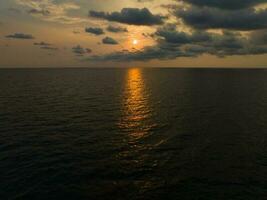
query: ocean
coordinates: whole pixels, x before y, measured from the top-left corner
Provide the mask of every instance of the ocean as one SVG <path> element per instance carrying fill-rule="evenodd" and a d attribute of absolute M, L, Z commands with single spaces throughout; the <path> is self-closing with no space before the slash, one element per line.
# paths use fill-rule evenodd
<path fill-rule="evenodd" d="M 105 200 L 179 200 L 258 200 L 266 199 L 267 191 L 267 69 L 184 69 L 142 68 L 108 69 L 0 69 L 0 199 L 7 200 L 23 199 L 28 200 L 76 199 Z"/>

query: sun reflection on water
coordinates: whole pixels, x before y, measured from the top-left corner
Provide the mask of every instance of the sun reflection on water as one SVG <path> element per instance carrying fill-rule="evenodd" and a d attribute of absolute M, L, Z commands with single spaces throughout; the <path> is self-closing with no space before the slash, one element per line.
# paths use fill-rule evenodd
<path fill-rule="evenodd" d="M 152 111 L 149 104 L 149 98 L 148 100 L 149 95 L 145 86 L 144 80 L 143 78 L 142 69 L 136 68 L 132 68 L 127 71 L 125 91 L 123 101 L 123 115 L 119 125 L 122 130 L 128 132 L 132 140 L 138 140 L 148 135 L 149 130 L 153 127 L 153 125 L 150 120 L 151 119 Z"/>

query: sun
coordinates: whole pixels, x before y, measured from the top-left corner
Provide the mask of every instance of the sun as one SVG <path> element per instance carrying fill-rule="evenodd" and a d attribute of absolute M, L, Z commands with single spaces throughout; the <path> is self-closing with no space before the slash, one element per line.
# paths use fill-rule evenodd
<path fill-rule="evenodd" d="M 136 45 L 140 42 L 136 39 L 135 39 L 132 41 L 133 45 Z"/>

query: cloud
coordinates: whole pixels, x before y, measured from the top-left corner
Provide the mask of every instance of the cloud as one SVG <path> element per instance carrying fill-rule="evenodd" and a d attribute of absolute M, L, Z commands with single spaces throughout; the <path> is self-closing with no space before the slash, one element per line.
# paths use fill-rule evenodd
<path fill-rule="evenodd" d="M 39 14 L 45 16 L 47 16 L 51 14 L 51 12 L 49 10 L 41 9 L 40 10 L 36 9 L 30 9 L 28 12 L 28 13 L 33 14 Z"/>
<path fill-rule="evenodd" d="M 15 34 L 7 35 L 6 38 L 19 39 L 34 39 L 34 37 L 33 36 L 29 34 L 19 33 L 13 33 Z"/>
<path fill-rule="evenodd" d="M 267 1 L 265 0 L 176 0 L 179 1 L 184 1 L 184 2 L 199 6 L 204 7 L 214 7 L 223 9 L 236 10 L 252 7 L 262 3 L 266 3 Z"/>
<path fill-rule="evenodd" d="M 41 48 L 39 49 L 48 50 L 55 51 L 60 50 L 56 47 L 52 46 L 52 44 L 45 42 L 41 41 L 43 42 L 35 42 L 34 44 L 35 46 L 39 46 Z"/>
<path fill-rule="evenodd" d="M 194 57 L 194 55 L 189 53 L 183 52 L 178 49 L 174 51 L 167 49 L 160 48 L 159 46 L 152 46 L 150 47 L 146 47 L 141 51 L 129 52 L 131 51 L 120 51 L 104 55 L 97 55 L 87 58 L 87 60 L 92 61 L 107 61 L 124 62 L 143 61 L 147 61 L 155 59 L 161 60 L 165 60 L 174 59 L 178 57 Z"/>
<path fill-rule="evenodd" d="M 96 35 L 100 35 L 104 34 L 104 33 L 103 29 L 99 28 L 91 27 L 89 27 L 85 29 L 85 32 L 90 33 Z"/>
<path fill-rule="evenodd" d="M 88 48 L 83 48 L 82 46 L 78 45 L 72 48 L 72 52 L 77 56 L 82 56 L 86 54 L 88 54 L 92 52 L 92 50 Z"/>
<path fill-rule="evenodd" d="M 52 45 L 48 43 L 41 41 L 43 42 L 35 42 L 34 45 L 37 46 L 50 46 Z"/>
<path fill-rule="evenodd" d="M 174 11 L 174 15 L 178 18 L 182 18 L 185 24 L 198 29 L 219 29 L 219 28 L 223 29 L 244 30 L 251 30 L 267 28 L 267 10 L 263 10 L 257 11 L 252 8 L 243 9 L 239 10 L 222 10 L 217 8 L 205 7 L 197 7 L 193 6 L 193 7 L 186 9 L 178 9 Z"/>
<path fill-rule="evenodd" d="M 89 11 L 89 16 L 91 17 L 108 20 L 109 21 L 113 21 L 126 24 L 135 25 L 159 25 L 164 23 L 163 21 L 164 17 L 160 15 L 154 15 L 146 8 L 141 9 L 137 8 L 124 8 L 119 12 L 114 12 L 110 13 L 94 11 Z"/>
<path fill-rule="evenodd" d="M 88 21 L 87 20 L 80 17 L 69 16 L 69 11 L 74 10 L 78 10 L 81 8 L 77 4 L 69 2 L 63 3 L 56 3 L 55 1 L 51 0 L 16 0 L 17 4 L 21 5 L 28 9 L 28 13 L 45 21 L 62 23 L 63 24 L 75 24 L 80 23 Z"/>
<path fill-rule="evenodd" d="M 56 51 L 59 49 L 55 47 L 45 46 L 41 46 L 40 48 L 45 50 L 49 50 Z"/>
<path fill-rule="evenodd" d="M 126 32 L 128 32 L 127 28 L 122 27 L 118 26 L 114 26 L 110 25 L 106 28 L 107 31 L 115 33 Z"/>
<path fill-rule="evenodd" d="M 206 42 L 211 40 L 211 34 L 208 33 L 203 31 L 196 31 L 191 34 L 191 35 L 187 33 L 179 31 L 176 30 L 176 26 L 174 24 L 171 24 L 158 28 L 154 35 L 160 38 L 163 38 L 165 42 L 174 44 L 179 45 L 196 42 L 202 41 L 200 42 Z"/>
<path fill-rule="evenodd" d="M 103 45 L 104 44 L 117 45 L 118 43 L 116 40 L 110 37 L 105 37 L 102 41 Z"/>

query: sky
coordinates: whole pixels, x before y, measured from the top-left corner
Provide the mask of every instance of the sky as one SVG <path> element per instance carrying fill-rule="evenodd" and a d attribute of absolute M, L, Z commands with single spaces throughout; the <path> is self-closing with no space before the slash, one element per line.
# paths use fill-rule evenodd
<path fill-rule="evenodd" d="M 0 68 L 46 67 L 161 67 L 267 67 L 267 0 L 0 0 Z"/>

